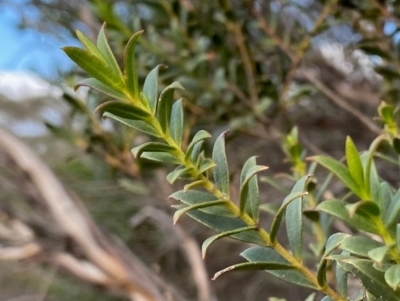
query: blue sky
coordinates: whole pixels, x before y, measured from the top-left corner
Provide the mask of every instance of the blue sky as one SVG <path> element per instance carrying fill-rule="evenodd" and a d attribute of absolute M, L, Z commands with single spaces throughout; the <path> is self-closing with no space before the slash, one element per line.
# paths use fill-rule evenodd
<path fill-rule="evenodd" d="M 75 44 L 74 41 L 67 41 L 60 39 L 48 34 L 41 33 L 33 29 L 18 29 L 18 25 L 20 21 L 20 16 L 16 8 L 10 5 L 2 4 L 0 7 L 0 39 L 1 43 L 0 52 L 0 71 L 20 71 L 27 70 L 32 71 L 51 81 L 58 81 L 59 74 L 59 70 L 69 70 L 73 65 L 61 50 L 61 47 L 71 43 Z M 40 17 L 40 12 L 33 8 L 26 10 L 26 6 L 24 6 L 24 13 L 28 13 L 33 19 Z M 17 5 L 18 2 L 23 2 L 23 0 L 13 0 L 12 2 Z"/>

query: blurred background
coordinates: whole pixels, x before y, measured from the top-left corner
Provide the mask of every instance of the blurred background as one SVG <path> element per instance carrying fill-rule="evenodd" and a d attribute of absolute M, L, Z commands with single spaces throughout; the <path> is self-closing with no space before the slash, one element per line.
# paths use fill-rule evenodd
<path fill-rule="evenodd" d="M 292 175 L 304 173 L 307 168 L 295 160 L 314 154 L 329 154 L 339 159 L 343 154 L 345 136 L 350 135 L 362 151 L 381 130 L 373 118 L 381 100 L 397 105 L 400 89 L 400 1 L 390 0 L 341 1 L 323 0 L 71 0 L 0 0 L 0 127 L 21 138 L 53 171 L 61 183 L 78 198 L 101 230 L 139 258 L 149 270 L 177 290 L 184 300 L 265 300 L 272 296 L 294 300 L 304 299 L 311 291 L 286 285 L 264 272 L 232 273 L 213 282 L 208 281 L 216 271 L 240 260 L 239 253 L 247 246 L 227 238 L 213 246 L 204 262 L 189 255 L 213 232 L 184 217 L 174 229 L 172 222 L 169 195 L 183 186 L 170 187 L 164 179 L 170 168 L 136 160 L 129 154 L 132 146 L 149 138 L 132 130 L 101 118 L 93 113 L 95 107 L 108 98 L 83 88 L 74 93 L 73 86 L 86 75 L 69 60 L 60 48 L 64 46 L 79 46 L 74 30 L 79 30 L 94 40 L 103 22 L 107 23 L 107 35 L 118 60 L 122 63 L 124 47 L 132 34 L 144 28 L 136 50 L 140 82 L 159 63 L 169 66 L 159 74 L 161 88 L 177 79 L 186 89 L 179 96 L 185 97 L 186 137 L 200 129 L 208 130 L 215 137 L 229 127 L 228 156 L 232 179 L 237 182 L 242 165 L 249 156 L 259 155 L 259 163 L 271 167 L 262 181 L 263 203 L 274 204 L 280 201 L 292 183 Z M 66 250 L 79 258 L 80 250 L 33 197 L 24 174 L 11 164 L 4 152 L 0 157 L 0 248 L 20 245 L 9 233 L 17 221 L 21 222 L 45 251 L 34 257 L 0 261 L 0 301 L 17 300 L 126 300 L 126 296 L 101 284 L 84 281 L 48 259 L 59 250 Z M 198 275 L 196 264 L 202 265 L 208 275 Z M 263 223 L 268 224 L 271 218 L 266 207 Z M 388 180 L 396 182 L 398 174 L 388 173 Z M 232 187 L 233 194 L 238 195 L 237 188 Z"/>

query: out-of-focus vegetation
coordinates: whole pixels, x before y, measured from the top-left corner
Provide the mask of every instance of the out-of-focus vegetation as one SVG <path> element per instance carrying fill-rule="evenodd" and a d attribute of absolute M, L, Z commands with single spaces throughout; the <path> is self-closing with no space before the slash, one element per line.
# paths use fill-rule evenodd
<path fill-rule="evenodd" d="M 181 93 L 187 115 L 186 138 L 199 129 L 206 129 L 215 137 L 225 129 L 232 129 L 227 144 L 232 179 L 237 180 L 244 161 L 252 155 L 260 155 L 259 161 L 270 166 L 270 175 L 263 180 L 278 186 L 274 173 L 280 176 L 292 167 L 297 174 L 303 169 L 292 160 L 291 165 L 284 162 L 284 158 L 294 159 L 292 151 L 298 151 L 297 138 L 309 154 L 327 153 L 339 157 L 343 155 L 344 135 L 351 135 L 361 150 L 366 148 L 381 128 L 371 120 L 381 99 L 396 106 L 399 95 L 398 12 L 399 1 L 300 1 L 224 1 L 170 0 L 150 1 L 32 1 L 23 3 L 21 30 L 32 27 L 55 35 L 74 37 L 76 28 L 94 39 L 103 21 L 107 23 L 109 41 L 121 65 L 123 61 L 123 49 L 132 34 L 144 28 L 144 35 L 139 38 L 136 52 L 140 83 L 154 66 L 161 63 L 169 67 L 160 71 L 160 88 L 177 79 L 185 88 Z M 135 160 L 130 152 L 132 146 L 147 140 L 146 136 L 93 114 L 94 107 L 109 99 L 91 90 L 85 96 L 78 96 L 64 86 L 63 104 L 57 106 L 63 117 L 60 123 L 47 122 L 48 135 L 36 138 L 31 141 L 55 169 L 65 185 L 79 195 L 98 224 L 107 232 L 117 236 L 154 271 L 180 289 L 189 300 L 201 297 L 201 280 L 194 281 L 193 265 L 183 245 L 182 238 L 202 240 L 209 236 L 207 230 L 182 219 L 183 236 L 164 224 L 160 218 L 154 220 L 147 218 L 149 210 L 170 215 L 168 196 L 173 191 L 163 180 L 169 168 Z M 20 264 L 1 270 L 1 300 L 28 294 L 61 300 L 76 297 L 82 300 L 116 298 L 113 294 L 104 295 L 101 288 L 90 287 L 40 259 L 26 265 Z M 286 287 L 262 274 L 233 274 L 213 283 L 208 294 L 222 300 L 263 300 L 272 293 L 278 297 L 305 296 L 310 292 Z M 18 176 L 2 169 L 2 196 L 1 208 L 5 219 L 18 218 L 39 230 L 39 237 L 48 248 L 68 248 L 68 239 L 47 229 L 54 223 L 50 220 L 39 227 L 34 225 L 45 215 L 40 208 L 28 208 L 24 192 L 18 185 Z M 210 274 L 238 260 L 225 254 L 235 254 L 244 247 L 234 241 L 210 250 L 206 264 Z M 279 201 L 283 194 L 264 184 L 262 196 L 264 202 Z M 12 107 L 5 102 L 6 114 L 19 113 L 22 119 L 34 118 L 31 110 L 24 114 L 20 113 L 25 104 Z M 71 86 L 84 75 L 76 70 L 65 76 L 65 84 Z M 292 185 L 292 178 L 284 176 L 280 182 L 279 190 L 285 190 Z M 294 125 L 300 130 L 296 140 L 284 138 Z M 36 10 L 42 18 L 33 20 L 24 11 Z M 387 172 L 389 180 L 395 181 L 395 173 Z M 4 0 L 1 5 L 19 5 Z M 240 288 L 233 286 L 236 281 L 243 283 Z M 40 277 L 42 286 L 35 284 Z"/>

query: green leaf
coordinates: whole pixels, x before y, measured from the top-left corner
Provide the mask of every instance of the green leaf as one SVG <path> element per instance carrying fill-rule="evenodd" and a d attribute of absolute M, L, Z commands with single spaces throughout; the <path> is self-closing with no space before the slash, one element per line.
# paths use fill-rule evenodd
<path fill-rule="evenodd" d="M 202 247 L 202 256 L 203 260 L 206 256 L 206 253 L 210 245 L 217 240 L 218 240 L 224 237 L 230 236 L 234 234 L 241 233 L 246 231 L 257 230 L 257 227 L 255 226 L 249 226 L 241 228 L 240 228 L 233 230 L 224 232 L 210 237 L 203 242 Z"/>
<path fill-rule="evenodd" d="M 399 253 L 400 251 L 400 224 L 397 224 L 396 227 L 396 246 Z"/>
<path fill-rule="evenodd" d="M 109 86 L 115 90 L 120 91 L 124 91 L 125 87 L 123 82 L 119 76 L 115 74 L 111 68 L 102 60 L 96 56 L 83 49 L 75 47 L 64 47 L 63 50 L 69 57 L 73 61 L 91 76 Z"/>
<path fill-rule="evenodd" d="M 368 257 L 368 252 L 373 249 L 383 246 L 383 244 L 370 238 L 361 236 L 355 236 L 345 239 L 343 242 L 340 246 L 340 250 L 341 249 L 355 255 L 364 257 Z"/>
<path fill-rule="evenodd" d="M 193 149 L 197 143 L 203 140 L 211 137 L 211 133 L 210 135 L 207 131 L 201 130 L 197 132 L 188 146 L 185 157 L 186 159 L 190 158 L 191 155 L 193 151 Z"/>
<path fill-rule="evenodd" d="M 265 170 L 269 167 L 263 166 L 256 166 L 256 157 L 250 157 L 245 163 L 242 169 L 240 181 L 240 203 L 241 213 L 245 210 L 248 215 L 258 222 L 259 218 L 259 206 L 260 200 L 258 184 L 258 180 L 256 174 L 260 171 Z"/>
<path fill-rule="evenodd" d="M 329 157 L 321 156 L 315 156 L 310 158 L 312 160 L 318 163 L 326 168 L 331 172 L 337 176 L 352 192 L 361 198 L 362 198 L 362 196 L 360 188 L 357 184 L 353 179 L 348 169 L 341 163 Z"/>
<path fill-rule="evenodd" d="M 200 163 L 198 174 L 196 175 L 199 175 L 216 166 L 216 165 L 211 159 L 207 158 L 203 160 L 202 159 L 201 165 Z"/>
<path fill-rule="evenodd" d="M 348 275 L 347 271 L 346 271 L 337 264 L 336 263 L 335 273 L 337 286 L 337 290 L 341 297 L 347 298 L 348 294 L 348 289 L 347 285 Z M 344 251 L 340 254 L 345 255 L 349 255 L 349 253 L 345 251 Z"/>
<path fill-rule="evenodd" d="M 390 203 L 390 205 L 388 209 L 388 217 L 385 223 L 385 226 L 389 227 L 393 225 L 398 222 L 400 213 L 400 188 L 395 194 L 392 199 Z"/>
<path fill-rule="evenodd" d="M 149 124 L 140 120 L 135 120 L 123 118 L 120 117 L 115 115 L 108 112 L 103 113 L 103 117 L 108 117 L 116 120 L 122 123 L 139 131 L 158 138 L 162 138 L 161 137 L 157 130 L 152 127 L 153 126 Z"/>
<path fill-rule="evenodd" d="M 77 29 L 76 34 L 79 40 L 88 52 L 94 55 L 99 58 L 99 59 L 104 61 L 105 64 L 106 62 L 105 58 L 94 43 L 86 36 L 81 32 L 78 30 Z"/>
<path fill-rule="evenodd" d="M 390 184 L 386 182 L 382 182 L 379 186 L 380 188 L 380 192 L 379 197 L 380 195 L 380 200 L 374 200 L 379 206 L 380 204 L 381 214 L 381 218 L 385 225 L 387 225 L 391 211 L 390 210 L 391 203 L 394 197 L 392 191 Z"/>
<path fill-rule="evenodd" d="M 109 86 L 94 78 L 87 78 L 77 83 L 74 88 L 76 92 L 79 87 L 84 86 L 91 88 L 92 88 L 112 97 L 118 99 L 127 101 L 129 100 L 127 96 L 120 92 L 116 90 L 115 90 Z"/>
<path fill-rule="evenodd" d="M 218 272 L 213 276 L 212 280 L 216 280 L 221 275 L 234 270 L 241 270 L 239 271 L 246 270 L 277 270 L 294 269 L 294 267 L 289 265 L 285 265 L 277 263 L 269 262 L 249 262 L 245 263 L 242 263 L 233 265 L 226 268 Z"/>
<path fill-rule="evenodd" d="M 370 260 L 354 258 L 349 258 L 338 261 L 338 263 L 342 268 L 351 273 L 361 281 L 365 289 L 373 295 L 381 300 L 400 301 L 400 293 L 394 291 L 390 289 L 386 282 L 384 278 L 384 273 L 375 269 L 372 262 Z"/>
<path fill-rule="evenodd" d="M 131 151 L 135 158 L 139 158 L 143 152 L 164 152 L 171 153 L 176 150 L 175 149 L 174 147 L 168 145 L 168 144 L 157 142 L 148 142 L 133 148 L 132 149 Z"/>
<path fill-rule="evenodd" d="M 172 107 L 171 119 L 170 126 L 170 132 L 171 136 L 178 145 L 179 146 L 181 146 L 183 132 L 184 120 L 184 116 L 182 103 L 182 99 L 180 99 L 174 103 Z"/>
<path fill-rule="evenodd" d="M 157 118 L 159 121 L 162 129 L 164 133 L 168 133 L 169 132 L 169 128 L 171 121 L 172 107 L 173 103 L 174 91 L 175 88 L 183 89 L 183 88 L 179 82 L 173 82 L 173 83 L 166 87 L 162 92 L 159 99 L 159 102 L 157 110 Z"/>
<path fill-rule="evenodd" d="M 355 203 L 346 205 L 346 209 L 348 212 L 350 217 L 352 217 L 356 214 L 370 219 L 371 222 L 376 220 L 378 218 L 379 220 L 380 214 L 380 210 L 379 206 L 375 203 L 371 201 L 360 201 Z"/>
<path fill-rule="evenodd" d="M 206 225 L 206 226 L 219 232 L 224 232 L 234 230 L 243 227 L 247 227 L 248 225 L 240 219 L 238 218 L 229 217 L 217 215 L 215 213 L 211 214 L 205 212 L 205 209 L 211 209 L 221 207 L 219 206 L 197 210 L 188 212 L 188 215 L 202 224 Z M 261 245 L 266 245 L 266 243 L 262 237 L 260 236 L 259 231 L 248 231 L 235 234 L 231 236 L 232 238 L 246 242 Z"/>
<path fill-rule="evenodd" d="M 210 201 L 197 204 L 185 207 L 186 208 L 182 208 L 176 211 L 173 216 L 173 223 L 176 224 L 179 218 L 184 214 L 192 210 L 206 208 L 219 205 L 224 205 L 228 203 L 228 201 L 221 200 L 217 200 L 215 201 Z"/>
<path fill-rule="evenodd" d="M 197 180 L 199 181 L 195 181 L 191 183 L 185 185 L 183 191 L 183 192 L 187 192 L 190 188 L 191 189 L 198 187 L 202 187 L 206 185 L 205 184 L 207 183 L 207 180 Z"/>
<path fill-rule="evenodd" d="M 286 230 L 289 243 L 291 249 L 293 254 L 297 259 L 302 260 L 302 231 L 303 227 L 302 214 L 302 204 L 303 196 L 294 200 L 287 205 L 286 212 Z M 306 185 L 311 176 L 307 175 L 297 181 L 292 190 L 291 194 L 302 191 L 306 191 Z"/>
<path fill-rule="evenodd" d="M 284 213 L 286 208 L 289 204 L 297 199 L 302 197 L 308 193 L 306 192 L 299 192 L 295 193 L 292 193 L 285 198 L 282 204 L 275 215 L 271 225 L 270 234 L 270 238 L 272 243 L 275 244 L 277 241 L 277 236 L 280 224 Z"/>
<path fill-rule="evenodd" d="M 181 164 L 181 161 L 174 155 L 168 152 L 151 152 L 145 151 L 147 152 L 143 152 L 140 156 L 141 159 L 145 159 L 162 163 L 167 164 Z"/>
<path fill-rule="evenodd" d="M 99 112 L 103 114 L 105 112 L 107 112 L 119 117 L 122 118 L 130 120 L 144 120 L 149 117 L 150 117 L 149 113 L 135 106 L 130 103 L 117 101 L 107 101 L 96 108 L 95 112 Z"/>
<path fill-rule="evenodd" d="M 219 200 L 215 196 L 209 193 L 201 191 L 194 190 L 190 190 L 184 191 L 183 189 L 172 194 L 170 197 L 176 200 L 178 200 L 188 205 L 193 205 L 201 203 L 207 201 L 214 201 Z M 213 207 L 212 210 L 209 208 L 202 208 L 201 211 L 211 214 L 221 215 L 230 217 L 234 216 L 230 209 L 222 206 L 217 207 Z M 232 229 L 227 229 L 223 231 L 226 231 L 236 229 L 234 228 Z M 239 228 L 241 227 L 236 227 Z"/>
<path fill-rule="evenodd" d="M 387 254 L 387 253 L 394 247 L 390 245 L 386 245 L 377 248 L 371 249 L 373 250 L 368 251 L 368 257 L 372 259 L 375 262 L 380 264 L 381 263 L 382 263 L 385 258 Z"/>
<path fill-rule="evenodd" d="M 135 55 L 135 46 L 138 38 L 143 34 L 143 30 L 136 33 L 132 36 L 128 42 L 125 50 L 124 61 L 124 69 L 126 80 L 126 84 L 129 92 L 135 99 L 139 100 L 140 96 L 140 91 L 139 87 L 137 71 Z"/>
<path fill-rule="evenodd" d="M 320 262 L 317 273 L 317 279 L 320 286 L 325 286 L 327 282 L 326 281 L 326 270 L 327 262 L 326 257 L 334 251 L 346 238 L 350 237 L 350 235 L 343 233 L 335 233 L 329 237 L 326 243 L 325 250 Z"/>
<path fill-rule="evenodd" d="M 158 78 L 159 70 L 165 65 L 159 65 L 152 69 L 151 72 L 147 75 L 143 88 L 143 92 L 146 96 L 149 102 L 149 105 L 151 109 L 152 114 L 154 115 L 156 111 L 157 107 L 158 84 Z"/>
<path fill-rule="evenodd" d="M 229 197 L 230 193 L 229 177 L 229 173 L 226 155 L 225 150 L 225 137 L 229 131 L 224 131 L 216 140 L 213 149 L 212 156 L 212 160 L 215 162 L 216 166 L 213 170 L 214 178 L 216 185 L 217 189 L 218 189 L 228 197 Z"/>
<path fill-rule="evenodd" d="M 181 176 L 189 171 L 190 171 L 191 168 L 190 167 L 186 167 L 181 165 L 182 166 L 179 166 L 173 171 L 168 174 L 166 178 L 169 183 L 172 184 Z"/>
<path fill-rule="evenodd" d="M 366 217 L 361 215 L 356 212 L 351 218 L 346 208 L 347 203 L 345 201 L 336 199 L 331 199 L 333 200 L 328 200 L 321 203 L 316 207 L 316 210 L 325 212 L 329 214 L 337 217 L 341 219 L 345 222 L 357 229 L 376 234 L 380 233 L 379 229 L 377 229 L 374 223 L 371 223 L 370 219 Z"/>
<path fill-rule="evenodd" d="M 325 297 L 320 300 L 322 301 L 335 301 L 333 299 L 328 296 L 325 296 Z"/>
<path fill-rule="evenodd" d="M 191 152 L 190 158 L 192 162 L 197 162 L 200 156 L 202 149 L 202 148 L 204 141 L 198 141 L 200 142 L 196 143 Z"/>
<path fill-rule="evenodd" d="M 270 248 L 264 247 L 255 246 L 247 249 L 240 254 L 243 257 L 247 260 L 251 262 L 268 262 L 285 265 L 290 265 L 290 263 L 279 254 L 275 250 Z M 293 283 L 302 286 L 315 289 L 315 285 L 308 280 L 305 276 L 296 270 L 280 270 L 274 271 L 269 269 L 267 272 L 285 281 Z"/>
<path fill-rule="evenodd" d="M 351 136 L 347 136 L 346 141 L 346 159 L 348 167 L 349 172 L 354 181 L 361 190 L 361 192 L 364 196 L 364 199 L 367 199 L 369 195 L 369 191 L 364 191 L 364 175 L 363 168 L 359 154 L 357 149 L 354 143 L 350 137 Z"/>
<path fill-rule="evenodd" d="M 387 269 L 384 275 L 385 280 L 388 285 L 394 290 L 396 291 L 400 286 L 400 264 L 395 264 L 397 265 L 393 265 Z"/>
<path fill-rule="evenodd" d="M 316 293 L 313 293 L 307 297 L 304 301 L 315 301 L 315 299 Z"/>
<path fill-rule="evenodd" d="M 97 40 L 97 47 L 107 62 L 108 65 L 111 69 L 114 74 L 119 76 L 119 80 L 123 83 L 123 77 L 120 68 L 110 47 L 107 40 L 105 33 L 105 23 L 104 23 L 99 32 Z"/>

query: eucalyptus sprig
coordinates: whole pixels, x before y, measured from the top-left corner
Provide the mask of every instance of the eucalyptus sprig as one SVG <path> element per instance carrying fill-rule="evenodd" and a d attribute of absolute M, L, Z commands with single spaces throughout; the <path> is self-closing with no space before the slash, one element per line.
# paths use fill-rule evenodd
<path fill-rule="evenodd" d="M 360 157 L 350 139 L 346 144 L 348 168 L 331 159 L 314 156 L 313 160 L 328 168 L 342 180 L 354 194 L 364 200 L 347 206 L 343 201 L 333 200 L 320 203 L 316 209 L 345 219 L 360 230 L 382 235 L 385 243 L 381 244 L 369 238 L 363 237 L 368 247 L 357 248 L 357 237 L 351 237 L 347 234 L 336 233 L 328 238 L 316 271 L 307 267 L 303 250 L 303 200 L 308 196 L 307 184 L 311 176 L 305 175 L 298 179 L 288 196 L 283 201 L 276 213 L 268 230 L 260 226 L 260 196 L 257 175 L 268 168 L 257 164 L 256 157 L 249 158 L 242 168 L 239 186 L 239 199 L 236 203 L 231 199 L 229 170 L 225 148 L 225 132 L 218 136 L 214 144 L 211 157 L 207 156 L 203 147 L 204 141 L 212 136 L 203 129 L 194 134 L 187 147 L 183 149 L 184 116 L 183 99 L 175 100 L 173 91 L 184 88 L 177 82 L 170 84 L 158 95 L 158 74 L 162 65 L 157 66 L 149 73 L 140 89 L 135 62 L 135 46 L 142 32 L 134 34 L 126 46 L 123 71 L 119 66 L 107 41 L 103 25 L 96 44 L 80 32 L 76 33 L 84 48 L 65 47 L 64 52 L 92 77 L 77 84 L 76 88 L 87 86 L 97 90 L 115 99 L 102 104 L 95 110 L 105 117 L 111 118 L 153 137 L 153 141 L 144 143 L 133 148 L 132 152 L 135 157 L 175 165 L 175 169 L 168 174 L 167 181 L 172 184 L 178 179 L 189 181 L 182 189 L 169 196 L 180 202 L 173 218 L 174 224 L 184 214 L 219 232 L 202 243 L 202 255 L 206 256 L 208 248 L 220 238 L 229 237 L 257 245 L 246 249 L 240 255 L 248 261 L 233 265 L 216 273 L 213 279 L 231 270 L 264 270 L 286 281 L 322 292 L 327 296 L 323 300 L 347 301 L 347 272 L 352 273 L 359 277 L 372 301 L 379 297 L 385 300 L 400 300 L 400 295 L 397 290 L 400 278 L 396 272 L 399 266 L 395 264 L 384 274 L 376 268 L 376 262 L 381 268 L 388 255 L 392 261 L 398 253 L 400 234 L 395 235 L 399 228 L 393 215 L 398 208 L 397 194 L 393 196 L 387 183 L 380 182 L 376 175 L 371 154 Z M 329 283 L 326 276 L 330 260 L 338 263 L 335 288 Z M 285 219 L 289 248 L 285 248 L 278 240 L 278 230 Z M 390 210 L 386 210 L 387 220 L 381 222 L 380 215 L 384 201 L 387 206 L 395 206 Z M 377 199 L 369 199 L 378 190 L 383 191 Z M 298 159 L 301 155 L 296 152 L 296 163 L 303 168 Z M 315 293 L 306 300 L 315 300 Z M 337 255 L 337 250 L 346 251 L 341 255 Z M 388 203 L 387 196 L 392 199 Z M 366 219 L 374 221 L 367 223 Z"/>

